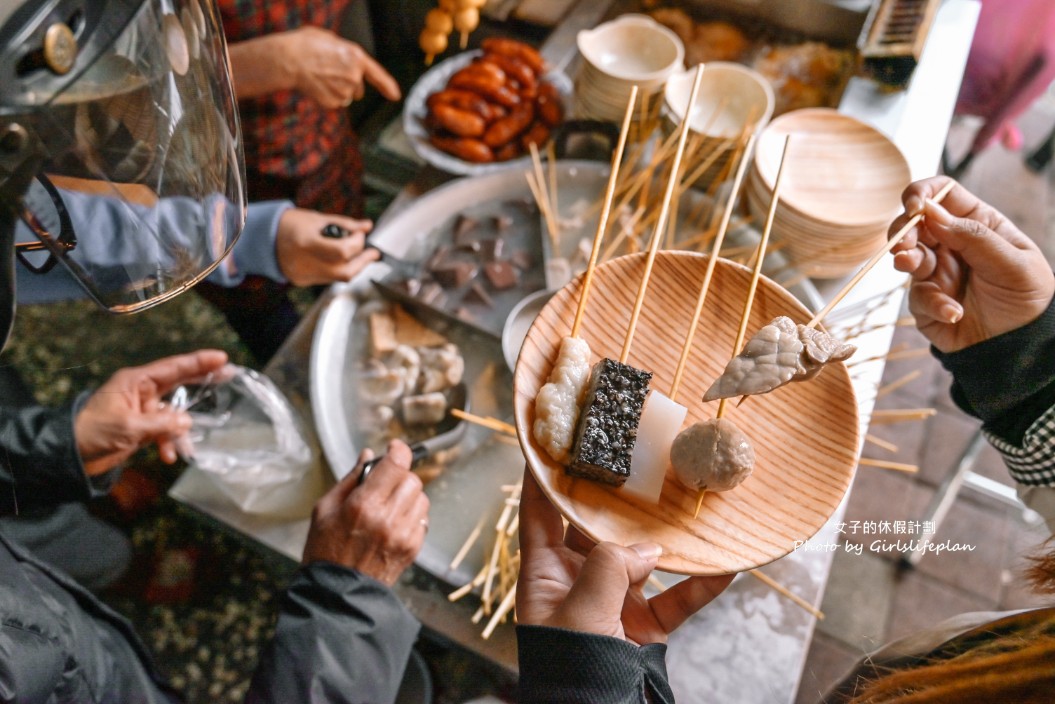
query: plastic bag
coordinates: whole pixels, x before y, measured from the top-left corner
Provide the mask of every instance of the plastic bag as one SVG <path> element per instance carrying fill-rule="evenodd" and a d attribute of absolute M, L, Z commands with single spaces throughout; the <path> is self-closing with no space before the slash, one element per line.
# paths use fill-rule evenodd
<path fill-rule="evenodd" d="M 285 517 L 308 515 L 314 502 L 325 490 L 313 451 L 306 439 L 301 420 L 292 406 L 270 379 L 253 370 L 235 365 L 228 365 L 199 385 L 178 387 L 168 400 L 174 408 L 187 411 L 192 419 L 191 431 L 177 441 L 177 450 L 186 461 L 199 469 L 243 512 Z"/>

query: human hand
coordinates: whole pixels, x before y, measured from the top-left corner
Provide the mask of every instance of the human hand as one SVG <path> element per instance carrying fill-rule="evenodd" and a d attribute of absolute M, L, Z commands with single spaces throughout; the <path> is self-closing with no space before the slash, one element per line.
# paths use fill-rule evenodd
<path fill-rule="evenodd" d="M 361 454 L 357 466 L 318 501 L 314 509 L 302 561 L 305 565 L 318 560 L 330 561 L 355 569 L 388 585 L 394 584 L 420 551 L 428 528 L 429 498 L 424 494 L 421 480 L 410 471 L 411 451 L 405 443 L 394 439 L 389 443 L 385 457 L 380 460 L 363 483 L 358 485 L 363 463 L 374 456 L 368 449 Z"/>
<path fill-rule="evenodd" d="M 344 39 L 331 31 L 312 26 L 305 26 L 284 33 L 286 47 L 283 56 L 291 68 L 295 89 L 314 99 L 327 109 L 346 107 L 353 101 L 363 98 L 367 82 L 377 88 L 384 98 L 394 101 L 402 97 L 398 82 L 358 44 Z"/>
<path fill-rule="evenodd" d="M 370 263 L 377 260 L 380 256 L 376 249 L 364 247 L 366 234 L 372 229 L 372 223 L 367 220 L 360 220 L 308 210 L 293 208 L 285 211 L 280 218 L 275 244 L 277 261 L 282 272 L 291 283 L 297 286 L 328 284 L 338 281 L 348 281 Z M 351 233 L 349 237 L 339 238 L 322 237 L 321 231 L 329 223 L 336 223 Z"/>
<path fill-rule="evenodd" d="M 198 382 L 205 376 L 222 368 L 227 363 L 227 354 L 219 350 L 201 350 L 192 353 L 168 357 L 142 366 L 120 369 L 91 395 L 74 419 L 74 436 L 86 473 L 90 476 L 102 474 L 129 458 L 134 452 L 152 442 L 156 443 L 161 459 L 168 464 L 177 460 L 175 440 L 191 428 L 191 418 L 186 412 L 175 410 L 161 402 L 164 395 L 180 385 Z"/>
<path fill-rule="evenodd" d="M 909 307 L 918 328 L 937 349 L 946 353 L 957 351 L 1030 323 L 1046 309 L 1055 294 L 1055 278 L 1051 266 L 1035 243 L 1002 214 L 957 184 L 939 205 L 930 200 L 950 179 L 941 175 L 913 183 L 901 195 L 906 211 L 891 224 L 889 233 L 897 232 L 915 213 L 923 212 L 924 217 L 892 250 L 895 268 L 912 276 Z"/>
<path fill-rule="evenodd" d="M 665 643 L 668 635 L 689 617 L 720 594 L 733 579 L 733 575 L 688 578 L 650 599 L 645 598 L 642 587 L 661 555 L 661 547 L 651 542 L 622 547 L 612 543 L 595 544 L 570 525 L 564 535 L 560 515 L 542 492 L 530 471 L 526 470 L 520 504 L 520 529 L 521 563 L 516 596 L 517 621 L 522 624 L 551 626 L 623 639 L 638 644 Z"/>

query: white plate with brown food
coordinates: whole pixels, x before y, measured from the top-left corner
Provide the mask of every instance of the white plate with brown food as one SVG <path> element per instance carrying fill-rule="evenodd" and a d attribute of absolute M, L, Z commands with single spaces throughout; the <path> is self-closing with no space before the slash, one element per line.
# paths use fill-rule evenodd
<path fill-rule="evenodd" d="M 448 173 L 463 175 L 485 174 L 513 163 L 530 162 L 529 143 L 535 142 L 539 150 L 544 151 L 554 129 L 560 125 L 568 111 L 572 87 L 570 79 L 560 71 L 547 70 L 537 52 L 527 45 L 511 40 L 484 40 L 485 49 L 464 52 L 441 62 L 423 74 L 408 93 L 403 109 L 403 129 L 414 151 L 429 164 Z"/>
<path fill-rule="evenodd" d="M 723 418 L 736 423 L 754 452 L 753 473 L 726 491 L 705 491 L 699 513 L 695 514 L 699 492 L 680 483 L 669 465 L 670 441 L 658 443 L 660 488 L 656 502 L 596 479 L 569 476 L 565 469 L 590 443 L 570 449 L 571 460 L 559 463 L 535 436 L 536 400 L 554 366 L 578 304 L 581 276 L 555 294 L 532 324 L 519 356 L 514 378 L 515 425 L 529 466 L 548 497 L 568 520 L 592 539 L 627 544 L 651 540 L 664 546 L 658 569 L 679 574 L 722 574 L 756 568 L 782 557 L 813 535 L 834 512 L 849 487 L 858 458 L 857 402 L 846 365 L 833 363 L 810 380 L 793 383 L 726 408 Z M 593 397 L 630 400 L 614 404 L 623 413 L 638 401 L 638 415 L 631 425 L 637 429 L 645 377 L 650 372 L 649 393 L 669 393 L 708 258 L 696 253 L 660 251 L 655 260 L 647 291 L 625 363 L 631 367 L 624 378 L 627 388 L 587 390 L 587 408 Z M 700 400 L 732 357 L 752 272 L 741 265 L 719 258 L 675 400 L 687 408 L 682 429 L 715 418 L 719 403 Z M 602 358 L 620 359 L 646 257 L 642 252 L 614 259 L 596 267 L 579 337 L 588 344 L 588 362 L 597 369 Z M 780 315 L 801 323 L 812 319 L 812 313 L 786 289 L 764 277 L 760 278 L 746 328 L 751 335 Z M 619 445 L 621 418 L 612 423 L 601 417 L 599 427 L 609 433 L 603 440 L 607 452 Z M 639 447 L 646 438 L 643 434 L 635 439 Z M 595 443 L 600 436 L 590 430 Z"/>

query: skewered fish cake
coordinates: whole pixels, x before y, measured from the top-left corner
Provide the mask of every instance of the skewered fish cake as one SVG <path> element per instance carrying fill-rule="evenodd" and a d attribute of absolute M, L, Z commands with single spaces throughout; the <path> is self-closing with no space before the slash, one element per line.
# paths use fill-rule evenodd
<path fill-rule="evenodd" d="M 681 483 L 693 490 L 726 491 L 738 485 L 752 473 L 755 460 L 753 449 L 745 434 L 729 419 L 719 418 L 696 423 L 678 434 L 671 446 L 670 459 L 676 476 Z"/>
<path fill-rule="evenodd" d="M 846 360 L 856 351 L 856 346 L 837 341 L 826 332 L 795 323 L 787 316 L 778 316 L 754 335 L 744 347 L 742 352 L 728 363 L 722 375 L 712 384 L 703 397 L 703 401 L 765 393 L 791 382 L 810 379 L 818 373 L 825 364 Z"/>
<path fill-rule="evenodd" d="M 532 429 L 535 439 L 556 462 L 567 464 L 587 384 L 590 377 L 590 349 L 588 343 L 578 337 L 563 337 L 556 361 L 547 382 L 540 391 L 535 400 L 535 419 Z"/>
<path fill-rule="evenodd" d="M 652 373 L 604 357 L 593 368 L 576 431 L 571 460 L 567 470 L 570 475 L 593 479 L 604 483 L 621 486 L 630 474 L 631 459 L 641 415 Z"/>

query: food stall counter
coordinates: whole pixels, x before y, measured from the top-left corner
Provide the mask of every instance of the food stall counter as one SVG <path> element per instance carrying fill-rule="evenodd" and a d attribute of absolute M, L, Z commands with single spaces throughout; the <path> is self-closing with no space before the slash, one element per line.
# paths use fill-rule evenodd
<path fill-rule="evenodd" d="M 794 701 L 817 618 L 763 582 L 745 575 L 738 578 L 721 597 L 683 625 L 670 639 L 667 662 L 677 701 L 684 703 L 720 701 L 767 704 Z M 977 0 L 945 0 L 932 26 L 927 44 L 908 88 L 894 92 L 883 90 L 867 79 L 851 78 L 838 108 L 876 127 L 892 138 L 908 160 L 913 180 L 937 171 L 980 5 Z M 394 588 L 427 630 L 513 673 L 516 668 L 515 635 L 511 624 L 500 625 L 486 641 L 481 636 L 481 626 L 472 622 L 475 600 L 448 601 L 450 586 L 415 565 Z M 883 371 L 882 357 L 889 349 L 894 324 L 901 311 L 903 278 L 886 261 L 877 266 L 853 291 L 840 308 L 853 309 L 867 303 L 871 331 L 855 339 L 861 359 L 879 358 L 855 367 L 854 383 L 863 438 Z M 189 468 L 171 490 L 172 496 L 235 531 L 295 560 L 299 558 L 307 533 L 308 517 L 292 520 L 249 516 L 235 509 L 199 471 Z M 802 548 L 760 570 L 809 604 L 819 605 L 826 587 L 845 501 L 826 525 Z M 265 370 L 314 428 L 310 398 L 312 343 L 319 318 L 340 293 L 339 287 L 322 296 Z M 542 49 L 549 62 L 570 68 L 575 62 L 575 35 L 579 29 L 594 26 L 608 11 L 612 3 L 581 0 L 555 29 Z M 399 194 L 382 220 L 393 216 L 446 178 L 427 168 Z M 831 296 L 843 281 L 815 281 L 823 299 Z M 330 476 L 315 436 L 318 471 Z M 433 524 L 444 517 L 434 514 Z"/>

